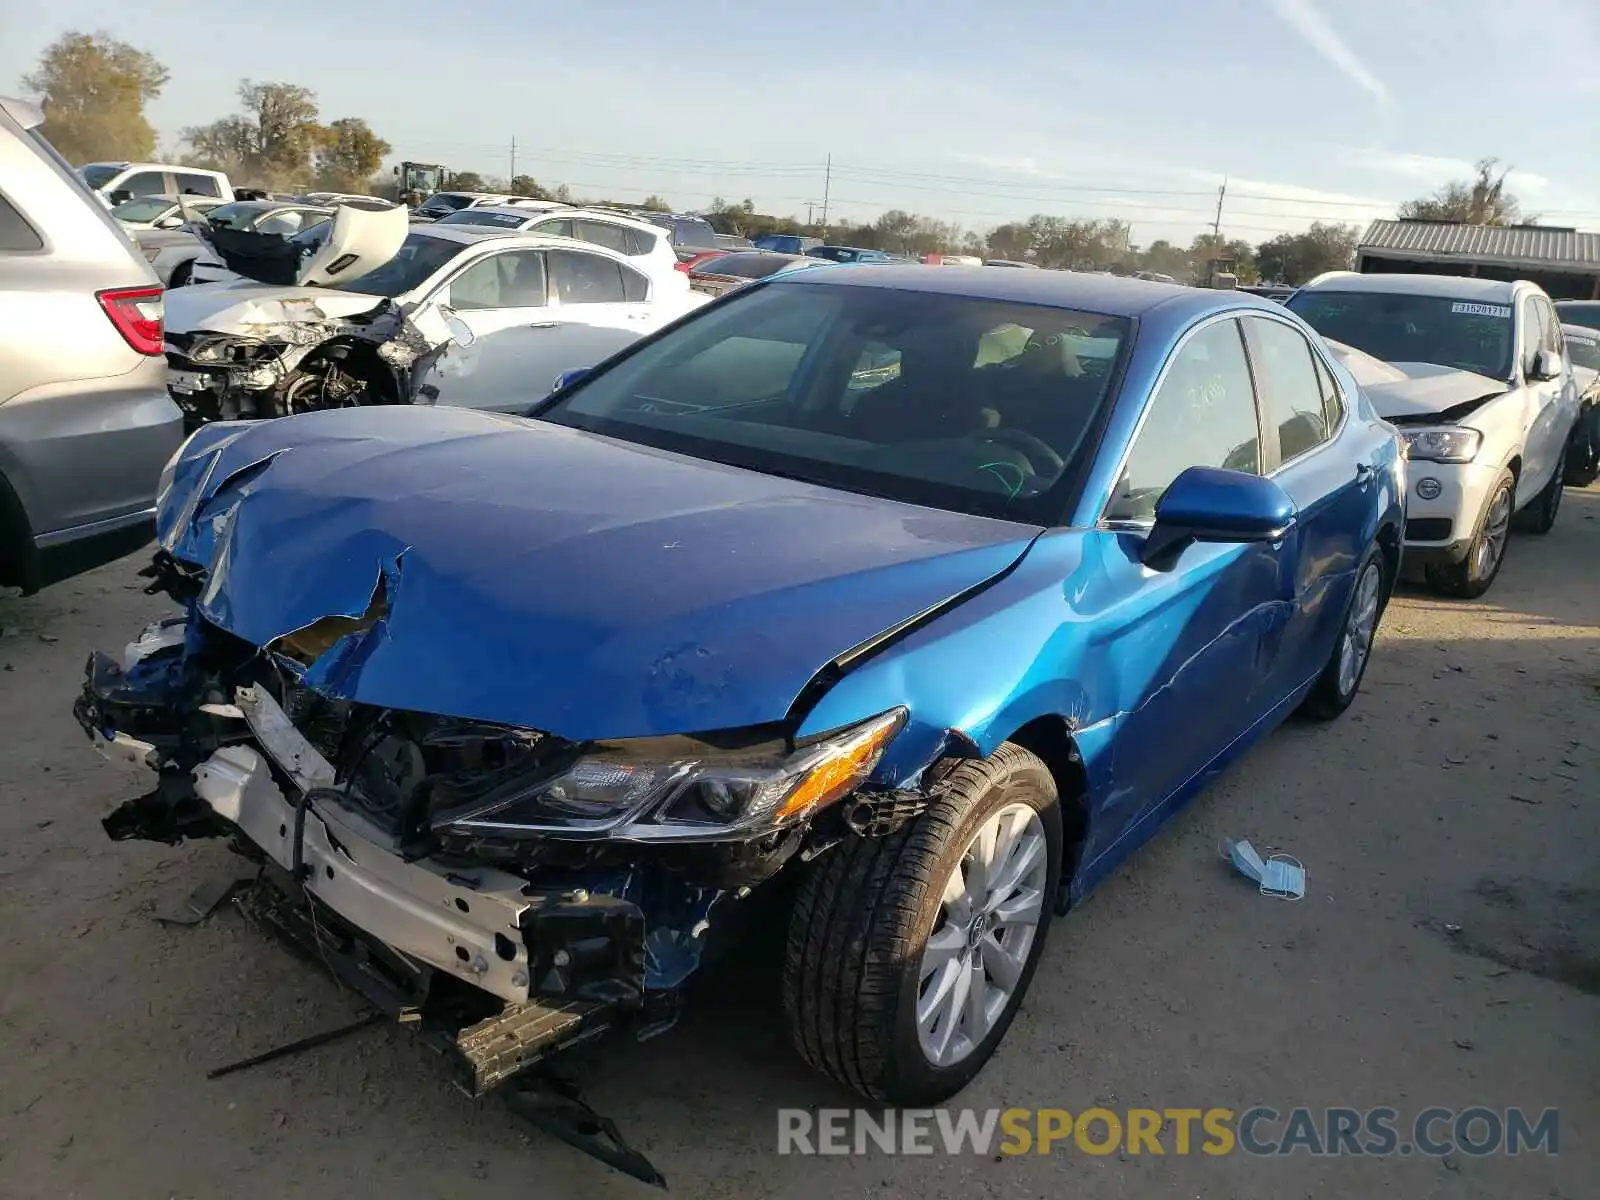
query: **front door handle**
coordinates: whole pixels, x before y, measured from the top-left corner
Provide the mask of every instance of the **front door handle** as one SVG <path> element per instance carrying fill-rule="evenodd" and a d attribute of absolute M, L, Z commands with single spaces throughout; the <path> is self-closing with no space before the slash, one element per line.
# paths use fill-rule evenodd
<path fill-rule="evenodd" d="M 1367 462 L 1357 462 L 1355 477 L 1358 483 L 1365 484 L 1371 481 L 1375 476 L 1377 472 L 1376 466 Z"/>

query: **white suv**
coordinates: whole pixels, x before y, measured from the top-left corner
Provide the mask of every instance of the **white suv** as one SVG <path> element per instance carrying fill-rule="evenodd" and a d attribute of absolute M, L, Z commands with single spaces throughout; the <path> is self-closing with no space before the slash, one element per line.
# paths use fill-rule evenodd
<path fill-rule="evenodd" d="M 1471 598 L 1487 592 L 1500 568 L 1514 519 L 1526 531 L 1541 535 L 1553 526 L 1562 498 L 1564 468 L 1578 408 L 1578 397 L 1559 322 L 1549 297 L 1536 284 L 1447 276 L 1335 272 L 1311 281 L 1286 303 L 1334 345 L 1334 349 L 1369 394 L 1379 414 L 1399 429 L 1408 447 L 1408 509 L 1405 536 L 1405 561 L 1423 566 L 1430 585 L 1444 594 Z"/>
<path fill-rule="evenodd" d="M 462 209 L 438 221 L 439 226 L 474 225 L 549 236 L 567 237 L 603 247 L 628 256 L 635 266 L 646 272 L 665 291 L 689 290 L 689 277 L 679 269 L 679 259 L 672 245 L 669 232 L 649 222 L 604 209 L 581 209 L 568 206 L 539 211 L 519 206 L 502 205 Z"/>
<path fill-rule="evenodd" d="M 236 197 L 227 176 L 220 172 L 191 167 L 156 163 L 96 162 L 77 168 L 77 174 L 108 208 L 142 196 L 175 195 L 192 195 L 230 202 Z"/>

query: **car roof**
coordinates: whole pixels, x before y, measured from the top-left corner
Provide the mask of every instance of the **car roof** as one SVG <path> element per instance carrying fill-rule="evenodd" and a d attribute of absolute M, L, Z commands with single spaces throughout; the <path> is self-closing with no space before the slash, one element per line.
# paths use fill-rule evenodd
<path fill-rule="evenodd" d="M 1560 325 L 1564 332 L 1570 334 L 1579 334 L 1592 339 L 1600 340 L 1600 330 L 1576 323 L 1565 322 Z"/>
<path fill-rule="evenodd" d="M 818 285 L 891 288 L 899 290 L 1074 309 L 1107 315 L 1134 317 L 1172 301 L 1185 301 L 1195 314 L 1230 308 L 1252 308 L 1281 314 L 1282 307 L 1262 298 L 1232 290 L 1207 290 L 1117 276 L 1054 271 L 996 271 L 980 266 L 928 267 L 921 264 L 836 264 L 784 275 L 784 281 L 806 286 Z"/>
<path fill-rule="evenodd" d="M 1353 272 L 1335 272 L 1319 277 L 1304 285 L 1301 291 L 1335 291 L 1409 295 L 1471 300 L 1509 302 L 1514 296 L 1517 282 L 1480 279 L 1461 276 L 1399 273 L 1389 274 L 1361 274 Z"/>
<path fill-rule="evenodd" d="M 521 247 L 551 249 L 579 249 L 609 256 L 623 262 L 631 261 L 627 255 L 603 246 L 573 238 L 494 227 L 466 225 L 444 225 L 437 223 L 423 223 L 411 226 L 408 236 L 434 237 L 467 245 L 490 241 L 509 242 Z"/>
<path fill-rule="evenodd" d="M 465 224 L 444 224 L 436 222 L 417 225 L 410 230 L 411 234 L 422 234 L 465 243 L 515 236 L 534 236 L 523 234 L 518 230 L 499 227 Z"/>

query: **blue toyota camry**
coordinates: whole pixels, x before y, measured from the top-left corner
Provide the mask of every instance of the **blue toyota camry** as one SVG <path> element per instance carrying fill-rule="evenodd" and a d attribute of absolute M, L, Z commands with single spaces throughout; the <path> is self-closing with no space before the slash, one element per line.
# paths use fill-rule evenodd
<path fill-rule="evenodd" d="M 184 606 L 115 656 L 93 655 L 75 713 L 89 735 L 153 771 L 152 788 L 105 819 L 113 838 L 224 836 L 262 868 L 249 903 L 367 996 L 437 1038 L 478 1091 L 603 1030 L 644 1036 L 671 1023 L 684 981 L 755 922 L 786 921 L 785 1018 L 797 1049 L 813 1066 L 872 1099 L 927 1105 L 959 1090 L 991 1056 L 1030 984 L 1050 924 L 1221 770 L 1292 712 L 1334 718 L 1356 695 L 1397 567 L 1404 519 L 1400 445 L 1350 377 L 1292 312 L 1252 296 L 1069 273 L 861 266 L 798 272 L 738 290 L 560 388 L 523 418 L 433 407 L 361 408 L 201 429 L 163 478 L 153 582 Z"/>

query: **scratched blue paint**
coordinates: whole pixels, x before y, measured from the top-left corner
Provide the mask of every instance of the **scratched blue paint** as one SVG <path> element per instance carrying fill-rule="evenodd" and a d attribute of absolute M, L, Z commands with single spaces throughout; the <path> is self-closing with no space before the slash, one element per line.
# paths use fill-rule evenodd
<path fill-rule="evenodd" d="M 725 466 L 532 420 L 435 407 L 358 409 L 204 429 L 183 451 L 160 509 L 158 537 L 174 558 L 210 569 L 198 610 L 207 620 L 259 646 L 330 614 L 361 615 L 382 580 L 388 611 L 369 633 L 347 640 L 310 669 L 313 686 L 369 704 L 535 727 L 581 741 L 736 728 L 798 718 L 797 736 L 838 728 L 899 705 L 911 716 L 879 768 L 880 782 L 911 783 L 956 730 L 987 754 L 1027 723 L 1054 720 L 1070 731 L 1087 779 L 1088 838 L 1072 890 L 1081 895 L 1212 777 L 1298 705 L 1330 656 L 1361 555 L 1405 517 L 1398 442 L 1336 364 L 1350 413 L 1330 445 L 1239 491 L 1241 513 L 1274 496 L 1293 520 L 1277 541 L 1192 543 L 1160 571 L 1141 562 L 1145 533 L 1097 524 L 1144 406 L 1174 346 L 1191 327 L 1221 312 L 1262 312 L 1299 324 L 1291 313 L 1248 296 L 1049 273 L 859 267 L 788 275 L 780 285 L 898 287 L 1044 303 L 1134 317 L 1138 328 L 1097 453 L 1059 525 L 1050 528 L 916 507 Z M 899 623 L 972 588 L 974 594 L 847 671 L 807 710 L 793 711 L 808 682 L 834 658 Z"/>

